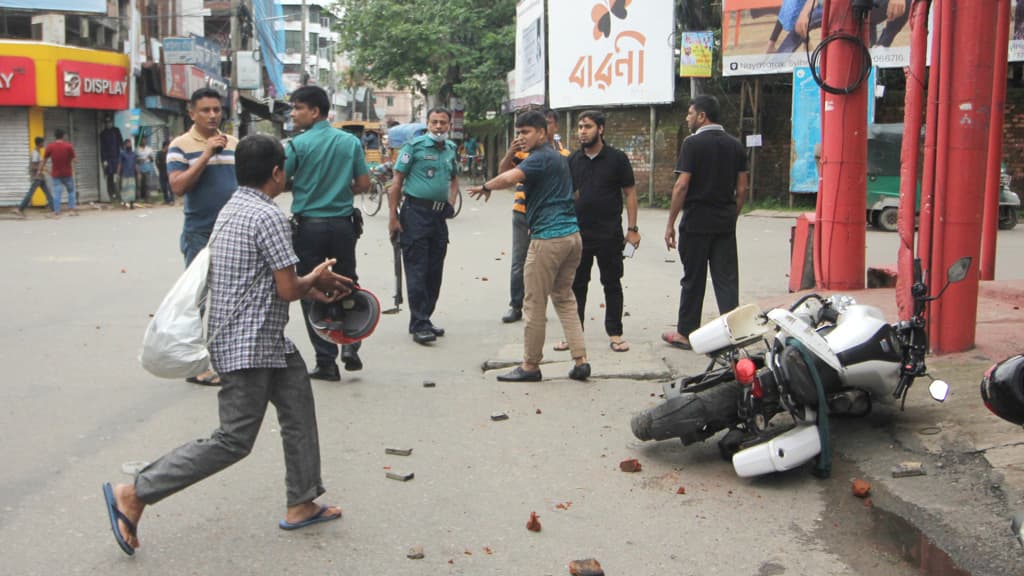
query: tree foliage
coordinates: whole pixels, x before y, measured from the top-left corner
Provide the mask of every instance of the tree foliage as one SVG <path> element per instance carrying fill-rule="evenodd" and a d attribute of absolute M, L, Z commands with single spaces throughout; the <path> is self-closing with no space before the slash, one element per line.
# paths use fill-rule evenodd
<path fill-rule="evenodd" d="M 470 117 L 482 117 L 487 110 L 496 110 L 506 95 L 506 74 L 514 67 L 515 0 L 337 0 L 342 48 L 350 54 L 355 71 L 371 82 L 415 89 L 431 102 L 446 102 L 451 95 L 461 98 Z"/>

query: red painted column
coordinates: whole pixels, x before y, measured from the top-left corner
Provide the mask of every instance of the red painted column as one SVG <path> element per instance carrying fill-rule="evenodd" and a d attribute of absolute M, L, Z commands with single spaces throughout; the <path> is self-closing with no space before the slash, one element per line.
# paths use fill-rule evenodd
<path fill-rule="evenodd" d="M 913 278 L 914 242 L 918 169 L 920 165 L 919 138 L 923 121 L 927 42 L 928 38 L 928 15 L 930 7 L 930 0 L 914 2 L 910 21 L 911 33 L 910 66 L 906 74 L 904 133 L 901 152 L 900 199 L 898 226 L 900 241 L 898 254 L 897 299 L 900 319 L 909 319 L 913 312 L 913 299 L 911 293 Z"/>
<path fill-rule="evenodd" d="M 818 211 L 820 216 L 816 223 L 820 244 L 818 269 L 821 275 L 819 288 L 831 290 L 863 289 L 865 285 L 865 244 L 867 125 L 867 98 L 870 86 L 867 79 L 849 94 L 833 94 L 823 90 L 823 158 L 828 160 L 824 163 L 821 191 L 818 196 Z M 824 79 L 829 86 L 843 88 L 853 85 L 862 73 L 862 67 L 870 65 L 856 43 L 846 40 L 830 42 L 825 49 L 827 60 L 823 65 Z M 844 34 L 858 38 L 866 45 L 868 36 L 867 23 L 855 18 L 851 8 L 852 0 L 833 0 L 828 3 L 827 28 L 829 35 Z"/>
<path fill-rule="evenodd" d="M 943 37 L 948 26 L 952 43 L 950 60 L 941 72 L 940 114 L 948 116 L 944 123 L 940 117 L 940 160 L 936 167 L 936 202 L 934 218 L 935 233 L 933 241 L 929 286 L 934 294 L 945 283 L 946 269 L 963 255 L 974 258 L 971 272 L 964 281 L 951 286 L 942 298 L 932 304 L 929 328 L 932 350 L 937 353 L 964 351 L 974 347 L 979 277 L 976 264 L 980 255 L 982 214 L 984 190 L 978 183 L 977 174 L 985 173 L 992 94 L 996 29 L 995 13 L 999 0 L 940 0 L 940 4 L 948 4 L 942 11 Z"/>
<path fill-rule="evenodd" d="M 994 59 L 993 91 L 988 149 L 983 216 L 981 257 L 979 267 L 982 280 L 994 280 L 999 215 L 1000 175 L 1001 169 L 1003 132 L 1009 35 L 1010 0 L 998 0 L 997 24 Z"/>

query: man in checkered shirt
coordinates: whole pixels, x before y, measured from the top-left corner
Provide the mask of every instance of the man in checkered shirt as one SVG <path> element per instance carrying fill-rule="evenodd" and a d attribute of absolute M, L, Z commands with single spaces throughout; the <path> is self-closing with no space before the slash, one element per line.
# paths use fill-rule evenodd
<path fill-rule="evenodd" d="M 211 244 L 209 324 L 213 340 L 209 345 L 213 366 L 223 379 L 219 399 L 220 427 L 207 439 L 196 440 L 178 447 L 143 469 L 132 484 L 104 488 L 113 493 L 112 517 L 117 523 L 115 536 L 125 552 L 131 555 L 140 544 L 135 532 L 143 509 L 245 458 L 255 442 L 268 402 L 273 403 L 278 413 L 286 467 L 287 508 L 281 529 L 293 529 L 341 517 L 341 508 L 314 503 L 315 499 L 325 492 L 321 482 L 318 437 L 314 400 L 306 366 L 293 343 L 284 336 L 290 302 L 307 297 L 330 303 L 351 292 L 353 281 L 330 271 L 333 260 L 325 261 L 306 276 L 298 277 L 287 217 L 272 201 L 285 187 L 284 150 L 278 141 L 266 135 L 253 135 L 241 141 L 237 148 L 235 169 L 240 186 L 217 217 Z"/>

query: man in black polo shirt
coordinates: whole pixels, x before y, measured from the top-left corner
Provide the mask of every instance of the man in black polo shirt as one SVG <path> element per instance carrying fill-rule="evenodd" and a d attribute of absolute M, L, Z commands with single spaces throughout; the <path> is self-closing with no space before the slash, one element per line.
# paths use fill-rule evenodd
<path fill-rule="evenodd" d="M 605 330 L 610 339 L 610 346 L 613 351 L 626 352 L 630 345 L 622 339 L 623 294 L 621 280 L 624 271 L 623 260 L 623 248 L 627 242 L 636 248 L 640 241 L 637 223 L 637 201 L 634 176 L 630 162 L 623 152 L 608 145 L 603 140 L 606 115 L 596 110 L 586 110 L 579 115 L 578 134 L 581 148 L 568 157 L 576 199 L 575 206 L 583 243 L 581 262 L 577 268 L 572 288 L 575 295 L 581 324 L 584 320 L 587 295 L 593 263 L 596 257 L 605 297 Z M 622 227 L 622 215 L 624 203 L 627 211 L 628 231 L 624 237 Z"/>
<path fill-rule="evenodd" d="M 677 247 L 675 221 L 681 209 L 684 213 L 679 226 L 678 248 L 684 270 L 676 331 L 663 332 L 662 339 L 673 346 L 690 350 L 688 335 L 700 325 L 709 264 L 719 312 L 724 314 L 738 307 L 738 264 L 735 226 L 746 196 L 748 184 L 746 151 L 738 140 L 727 134 L 718 122 L 719 104 L 714 96 L 702 95 L 692 99 L 687 116 L 687 124 L 692 133 L 682 144 L 675 172 L 678 177 L 673 189 L 670 211 L 665 236 L 666 245 L 669 250 Z"/>

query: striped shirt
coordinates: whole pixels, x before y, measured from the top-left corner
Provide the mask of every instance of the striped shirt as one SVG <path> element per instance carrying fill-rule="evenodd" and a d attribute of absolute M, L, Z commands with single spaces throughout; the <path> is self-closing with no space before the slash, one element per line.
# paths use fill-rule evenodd
<path fill-rule="evenodd" d="M 238 140 L 230 135 L 226 135 L 228 143 L 222 152 L 210 158 L 194 187 L 185 194 L 184 211 L 185 216 L 184 231 L 210 234 L 219 212 L 238 187 L 234 167 L 234 155 Z M 190 166 L 199 160 L 205 150 L 207 140 L 194 128 L 172 140 L 167 155 L 167 174 L 188 170 Z"/>
<path fill-rule="evenodd" d="M 283 335 L 289 316 L 289 303 L 278 296 L 273 272 L 294 266 L 298 260 L 291 243 L 291 232 L 287 218 L 270 197 L 261 191 L 240 186 L 220 212 L 209 247 L 211 252 L 209 279 L 209 336 L 216 336 L 209 344 L 213 368 L 220 374 L 248 368 L 286 368 L 286 354 L 295 353 L 295 345 Z"/>

